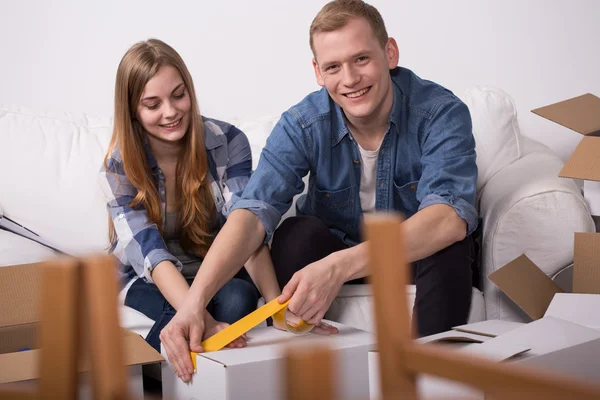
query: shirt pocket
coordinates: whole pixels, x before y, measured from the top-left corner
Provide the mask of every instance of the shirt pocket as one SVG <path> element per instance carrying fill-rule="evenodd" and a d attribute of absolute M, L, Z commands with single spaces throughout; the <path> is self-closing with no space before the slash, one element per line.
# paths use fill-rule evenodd
<path fill-rule="evenodd" d="M 314 205 L 315 211 L 315 216 L 327 223 L 330 226 L 336 226 L 343 228 L 351 225 L 351 221 L 354 201 L 353 196 L 355 187 L 351 186 L 340 190 L 321 190 L 315 187 L 314 190 L 315 201 Z"/>
<path fill-rule="evenodd" d="M 420 204 L 416 197 L 419 181 L 413 181 L 399 186 L 396 182 L 393 182 L 394 186 L 394 205 L 396 209 L 405 213 L 405 217 L 408 218 L 413 215 L 417 212 Z"/>

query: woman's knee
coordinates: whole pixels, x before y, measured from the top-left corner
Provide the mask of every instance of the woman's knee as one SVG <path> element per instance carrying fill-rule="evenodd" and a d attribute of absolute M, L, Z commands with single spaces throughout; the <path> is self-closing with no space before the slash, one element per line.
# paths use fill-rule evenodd
<path fill-rule="evenodd" d="M 252 283 L 241 279 L 233 278 L 216 294 L 215 314 L 213 317 L 219 321 L 224 322 L 233 323 L 256 309 L 257 303 L 260 296 L 258 291 Z"/>

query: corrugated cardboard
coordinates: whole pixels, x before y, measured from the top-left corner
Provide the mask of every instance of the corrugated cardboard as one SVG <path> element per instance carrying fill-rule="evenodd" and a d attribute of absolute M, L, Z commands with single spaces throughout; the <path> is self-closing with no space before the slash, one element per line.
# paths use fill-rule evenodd
<path fill-rule="evenodd" d="M 584 95 L 534 110 L 532 112 L 543 117 L 575 131 L 585 136 L 575 149 L 558 175 L 562 178 L 584 179 L 584 197 L 588 205 L 591 215 L 600 215 L 600 167 L 600 131 L 600 98 L 589 93 Z"/>
<path fill-rule="evenodd" d="M 600 234 L 596 233 L 585 233 L 579 232 L 575 233 L 574 256 L 573 287 L 573 293 L 600 294 Z"/>
<path fill-rule="evenodd" d="M 543 117 L 575 131 L 583 135 L 591 135 L 600 134 L 600 98 L 589 93 L 584 95 L 533 110 L 532 112 Z"/>
<path fill-rule="evenodd" d="M 15 266 L 0 267 L 0 384 L 7 384 L 33 381 L 38 378 L 37 361 L 39 354 L 38 346 L 39 315 L 38 305 L 41 285 L 41 264 L 27 264 Z M 141 388 L 141 365 L 163 361 L 162 357 L 138 335 L 127 330 L 123 330 L 125 345 L 125 361 L 126 365 L 138 371 L 140 383 L 137 387 Z M 85 360 L 80 368 L 81 372 L 87 369 Z"/>
<path fill-rule="evenodd" d="M 524 325 L 524 323 L 500 320 L 487 320 L 474 323 L 453 327 L 453 331 L 463 332 L 488 337 L 495 337 Z"/>
<path fill-rule="evenodd" d="M 526 256 L 522 255 L 489 275 L 489 279 L 493 282 L 513 301 L 534 320 L 544 317 L 549 306 L 557 293 L 563 293 L 563 290 L 544 273 Z M 574 240 L 574 266 L 573 293 L 600 294 L 600 233 L 575 233 Z M 577 307 L 583 310 L 593 307 L 592 303 L 586 302 L 583 297 L 576 297 L 571 301 L 578 302 Z"/>
<path fill-rule="evenodd" d="M 173 369 L 163 362 L 162 373 L 163 397 L 174 398 L 185 400 L 201 398 L 216 399 L 276 400 L 285 397 L 284 366 L 284 351 L 288 345 L 306 346 L 324 344 L 333 351 L 338 371 L 337 386 L 340 399 L 368 398 L 368 353 L 375 345 L 376 339 L 373 334 L 332 322 L 330 323 L 339 328 L 340 334 L 325 337 L 313 334 L 298 335 L 268 327 L 255 328 L 248 332 L 248 347 L 236 349 L 226 348 L 220 351 L 197 354 L 197 369 L 190 384 L 185 384 L 175 375 Z"/>
<path fill-rule="evenodd" d="M 563 293 L 562 289 L 534 264 L 526 255 L 522 255 L 489 275 L 489 279 L 493 282 L 532 319 L 537 319 L 542 318 L 552 299 L 556 293 Z"/>

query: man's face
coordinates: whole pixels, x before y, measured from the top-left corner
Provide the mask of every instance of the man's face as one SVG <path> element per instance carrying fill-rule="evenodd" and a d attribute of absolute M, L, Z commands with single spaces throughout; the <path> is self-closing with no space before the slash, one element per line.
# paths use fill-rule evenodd
<path fill-rule="evenodd" d="M 389 71 L 397 66 L 398 60 L 398 49 L 394 40 L 389 38 L 384 49 L 375 36 L 369 23 L 364 18 L 357 18 L 349 21 L 347 25 L 337 31 L 316 33 L 313 38 L 313 46 L 315 57 L 313 64 L 318 84 L 325 87 L 332 98 L 344 111 L 348 118 L 363 119 L 368 119 L 380 113 L 384 103 L 391 105 L 393 96 Z"/>

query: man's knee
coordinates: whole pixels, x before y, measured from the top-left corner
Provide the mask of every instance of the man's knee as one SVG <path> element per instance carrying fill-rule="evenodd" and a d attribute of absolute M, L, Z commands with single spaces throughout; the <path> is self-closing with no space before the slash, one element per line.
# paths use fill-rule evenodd
<path fill-rule="evenodd" d="M 274 233 L 273 238 L 272 247 L 282 245 L 286 245 L 290 242 L 303 242 L 308 239 L 314 238 L 324 234 L 329 234 L 329 228 L 322 221 L 315 217 L 311 216 L 296 216 L 285 219 Z"/>

